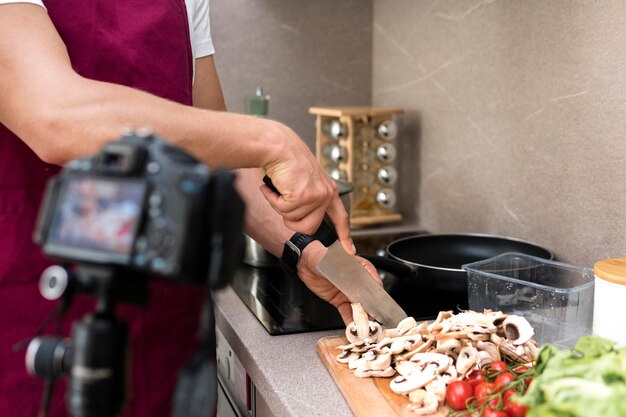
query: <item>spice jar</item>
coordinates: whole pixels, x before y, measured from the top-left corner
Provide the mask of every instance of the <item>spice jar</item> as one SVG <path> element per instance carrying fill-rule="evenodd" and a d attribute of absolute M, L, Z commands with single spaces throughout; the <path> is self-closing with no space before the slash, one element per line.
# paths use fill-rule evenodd
<path fill-rule="evenodd" d="M 593 334 L 617 342 L 619 348 L 626 346 L 626 324 L 624 321 L 624 305 L 626 302 L 626 258 L 613 258 L 603 260 L 596 262 L 594 266 L 595 284 L 594 305 Z"/>

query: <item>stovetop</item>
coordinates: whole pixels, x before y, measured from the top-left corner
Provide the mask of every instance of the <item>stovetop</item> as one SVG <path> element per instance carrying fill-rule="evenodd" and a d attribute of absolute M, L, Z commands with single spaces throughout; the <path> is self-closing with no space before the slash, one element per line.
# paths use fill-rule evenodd
<path fill-rule="evenodd" d="M 254 267 L 242 265 L 237 271 L 231 284 L 233 289 L 271 335 L 276 335 L 345 328 L 345 326 L 336 308 L 316 296 L 312 291 L 307 288 L 297 275 L 288 273 L 280 267 Z"/>
<path fill-rule="evenodd" d="M 297 333 L 346 328 L 336 308 L 319 298 L 304 285 L 297 275 L 288 273 L 279 266 L 271 267 L 254 267 L 243 264 L 236 273 L 231 286 L 271 335 Z M 379 270 L 385 289 L 407 314 L 419 321 L 434 319 L 440 310 L 449 310 L 451 306 L 467 303 L 466 298 L 457 300 L 453 294 L 428 288 L 418 288 L 410 278 L 399 278 L 386 271 Z M 408 234 L 394 232 L 389 234 L 378 234 L 363 237 L 353 236 L 358 248 L 364 253 L 376 253 L 388 243 Z M 407 235 L 425 233 L 413 231 Z"/>

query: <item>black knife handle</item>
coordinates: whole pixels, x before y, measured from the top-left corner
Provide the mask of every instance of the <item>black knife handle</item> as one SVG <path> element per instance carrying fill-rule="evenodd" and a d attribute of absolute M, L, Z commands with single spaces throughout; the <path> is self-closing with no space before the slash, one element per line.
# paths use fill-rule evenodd
<path fill-rule="evenodd" d="M 334 226 L 332 222 L 329 217 L 325 214 L 324 218 L 322 222 L 314 234 L 310 235 L 316 240 L 318 240 L 328 247 L 338 239 Z M 280 193 L 273 183 L 269 176 L 265 175 L 263 178 L 263 181 L 266 186 L 276 194 L 280 195 Z"/>

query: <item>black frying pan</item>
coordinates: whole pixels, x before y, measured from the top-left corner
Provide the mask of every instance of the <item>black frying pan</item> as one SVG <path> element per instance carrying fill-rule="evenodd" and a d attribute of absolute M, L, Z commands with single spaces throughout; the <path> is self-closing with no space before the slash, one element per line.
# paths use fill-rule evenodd
<path fill-rule="evenodd" d="M 490 258 L 506 252 L 518 252 L 546 259 L 553 259 L 553 255 L 549 250 L 528 242 L 516 239 L 491 235 L 471 234 L 429 234 L 407 237 L 394 241 L 386 247 L 386 257 L 371 255 L 360 255 L 372 262 L 378 268 L 393 274 L 403 283 L 396 290 L 400 297 L 407 298 L 406 292 L 414 294 L 416 300 L 436 297 L 440 298 L 433 308 L 441 310 L 454 309 L 458 307 L 467 308 L 467 274 L 462 265 Z M 410 315 L 411 306 L 396 300 Z"/>

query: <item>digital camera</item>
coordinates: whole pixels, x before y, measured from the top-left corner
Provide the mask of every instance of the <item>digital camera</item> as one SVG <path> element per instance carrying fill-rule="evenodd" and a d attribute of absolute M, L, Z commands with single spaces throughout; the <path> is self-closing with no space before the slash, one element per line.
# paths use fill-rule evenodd
<path fill-rule="evenodd" d="M 168 279 L 209 285 L 214 288 L 224 285 L 232 275 L 241 258 L 243 240 L 242 227 L 244 206 L 234 187 L 234 174 L 228 171 L 210 172 L 206 166 L 185 152 L 152 134 L 139 134 L 132 132 L 106 145 L 94 156 L 72 161 L 48 185 L 34 237 L 48 257 L 79 264 L 108 266 L 163 277 Z"/>

